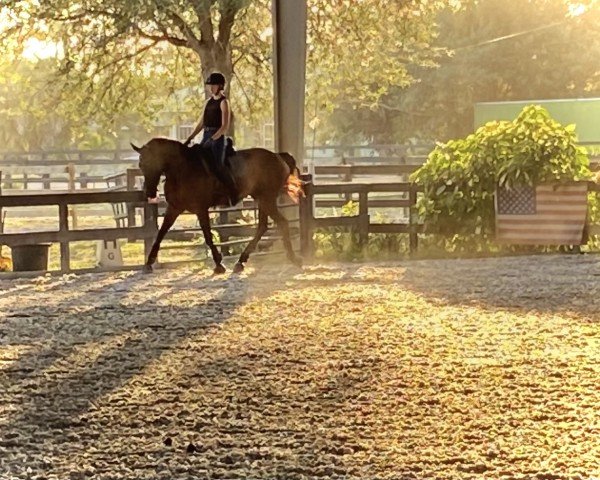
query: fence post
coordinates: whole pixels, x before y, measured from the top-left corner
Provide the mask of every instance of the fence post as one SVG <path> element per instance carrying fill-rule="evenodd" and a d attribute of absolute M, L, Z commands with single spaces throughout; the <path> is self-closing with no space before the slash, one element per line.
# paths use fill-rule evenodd
<path fill-rule="evenodd" d="M 76 171 L 74 163 L 69 163 L 67 167 L 68 177 L 68 190 L 70 194 L 76 191 L 75 182 Z M 77 229 L 77 224 L 78 226 L 76 207 L 71 205 L 71 214 L 73 226 L 73 229 Z"/>
<path fill-rule="evenodd" d="M 135 189 L 136 177 L 137 169 L 128 168 L 126 171 L 126 187 L 127 191 L 134 191 Z M 134 227 L 136 223 L 135 206 L 127 203 L 127 227 Z"/>
<path fill-rule="evenodd" d="M 313 242 L 314 196 L 312 179 L 312 175 L 308 174 L 301 175 L 301 179 L 304 183 L 304 190 L 305 196 L 300 198 L 299 209 L 300 244 L 301 254 L 303 257 L 310 258 L 312 257 L 314 248 Z"/>
<path fill-rule="evenodd" d="M 369 225 L 368 202 L 368 190 L 362 188 L 359 194 L 359 242 L 361 246 L 365 246 L 368 242 L 369 234 Z"/>
<path fill-rule="evenodd" d="M 69 213 L 68 210 L 68 205 L 64 199 L 59 205 L 59 230 L 61 234 L 65 233 L 69 231 L 68 220 Z M 70 269 L 70 250 L 68 241 L 60 241 L 60 251 L 61 271 L 67 273 Z"/>
<path fill-rule="evenodd" d="M 80 188 L 83 189 L 87 189 L 88 185 L 88 182 L 86 178 L 88 176 L 87 172 L 80 172 L 79 177 Z"/>
<path fill-rule="evenodd" d="M 418 213 L 416 208 L 417 194 L 416 185 L 411 184 L 409 188 L 409 251 L 411 255 L 417 252 L 418 246 L 418 236 L 417 229 L 418 217 Z"/>

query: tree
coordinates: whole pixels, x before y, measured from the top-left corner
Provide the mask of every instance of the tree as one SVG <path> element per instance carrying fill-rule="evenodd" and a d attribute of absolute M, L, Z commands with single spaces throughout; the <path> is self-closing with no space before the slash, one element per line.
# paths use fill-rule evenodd
<path fill-rule="evenodd" d="M 114 119 L 124 113 L 137 112 L 146 120 L 163 107 L 167 96 L 173 102 L 180 100 L 174 93 L 183 89 L 191 89 L 190 101 L 178 107 L 198 110 L 204 99 L 203 79 L 212 71 L 219 70 L 229 79 L 233 77 L 236 64 L 254 64 L 263 57 L 268 38 L 261 40 L 255 29 L 270 24 L 270 13 L 264 11 L 264 3 L 254 4 L 248 0 L 160 0 L 113 1 L 93 0 L 74 2 L 67 0 L 49 0 L 42 2 L 25 2 L 16 0 L 5 2 L 4 14 L 12 21 L 3 34 L 3 50 L 22 49 L 27 39 L 40 37 L 44 40 L 59 43 L 62 53 L 57 60 L 57 84 L 62 87 L 56 103 L 71 103 L 72 111 L 88 106 L 88 113 L 109 128 L 115 128 Z M 253 22 L 253 30 L 244 29 L 245 22 Z M 247 103 L 251 111 L 255 106 L 251 98 Z M 241 24 L 234 28 L 237 19 Z M 247 13 L 256 14 L 250 18 Z"/>
<path fill-rule="evenodd" d="M 203 78 L 216 69 L 230 78 L 233 71 L 231 35 L 236 16 L 249 5 L 249 0 L 202 0 L 194 1 L 172 0 L 153 1 L 149 0 L 115 1 L 89 0 L 74 2 L 67 0 L 47 0 L 43 2 L 25 2 L 17 0 L 6 2 L 14 24 L 9 33 L 22 39 L 35 35 L 40 25 L 44 26 L 51 35 L 60 35 L 62 48 L 64 52 L 61 68 L 67 72 L 73 70 L 84 73 L 92 80 L 109 72 L 114 80 L 133 61 L 139 61 L 138 67 L 143 67 L 142 54 L 160 45 L 166 44 L 187 49 L 198 58 Z"/>
<path fill-rule="evenodd" d="M 238 116 L 256 121 L 270 117 L 272 109 L 271 16 L 269 0 L 103 0 L 25 2 L 20 0 L 5 0 L 3 14 L 10 19 L 9 26 L 1 35 L 19 50 L 26 39 L 38 37 L 58 43 L 63 51 L 57 61 L 55 85 L 61 87 L 62 96 L 56 100 L 64 111 L 76 117 L 93 119 L 109 131 L 118 131 L 118 116 L 133 112 L 148 120 L 165 108 L 165 99 L 175 104 L 174 108 L 198 112 L 203 99 L 200 79 L 216 68 L 233 80 L 234 106 Z M 447 3 L 439 0 L 391 2 L 383 0 L 309 0 L 307 91 L 310 113 L 318 106 L 317 116 L 326 124 L 335 109 L 376 108 L 393 87 L 405 87 L 414 81 L 411 67 L 433 65 L 445 52 L 445 48 L 432 46 L 435 36 L 434 14 Z M 319 128 L 320 138 L 328 138 L 335 134 L 336 128 L 335 124 L 330 128 Z M 190 93 L 184 101 L 176 93 L 182 91 Z M 5 52 L 11 44 L 4 42 Z"/>
<path fill-rule="evenodd" d="M 334 137 L 348 141 L 370 139 L 373 130 L 381 128 L 380 122 L 374 118 L 371 126 L 358 121 L 357 117 L 365 117 L 365 112 L 382 111 L 382 101 L 393 89 L 405 89 L 416 81 L 413 71 L 416 67 L 433 68 L 440 59 L 448 55 L 445 46 L 434 44 L 437 34 L 435 22 L 436 14 L 445 7 L 454 10 L 460 6 L 460 2 L 416 1 L 390 2 L 386 0 L 311 0 L 309 12 L 307 74 L 307 112 L 308 126 L 317 129 L 317 141 L 324 141 Z M 353 123 L 361 128 L 352 128 Z"/>
<path fill-rule="evenodd" d="M 429 69 L 418 68 L 411 71 L 420 80 L 410 88 L 393 90 L 382 102 L 383 107 L 376 114 L 389 116 L 385 133 L 389 138 L 402 139 L 417 136 L 439 140 L 465 136 L 473 130 L 473 105 L 477 102 L 600 96 L 600 85 L 597 66 L 600 55 L 600 12 L 597 2 L 567 2 L 563 0 L 481 0 L 466 5 L 460 12 L 441 12 L 439 19 L 439 36 L 436 42 L 454 53 L 449 57 L 441 59 L 439 68 Z"/>

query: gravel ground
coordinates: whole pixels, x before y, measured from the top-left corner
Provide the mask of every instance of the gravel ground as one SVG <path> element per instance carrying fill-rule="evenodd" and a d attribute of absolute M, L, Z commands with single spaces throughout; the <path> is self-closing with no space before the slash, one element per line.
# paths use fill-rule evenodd
<path fill-rule="evenodd" d="M 161 271 L 147 277 L 135 272 L 0 281 L 0 479 L 240 479 L 244 478 L 445 479 L 600 479 L 600 257 L 591 255 L 548 256 L 311 266 L 302 271 L 292 267 L 256 266 L 240 276 L 211 277 L 208 271 L 190 267 Z"/>

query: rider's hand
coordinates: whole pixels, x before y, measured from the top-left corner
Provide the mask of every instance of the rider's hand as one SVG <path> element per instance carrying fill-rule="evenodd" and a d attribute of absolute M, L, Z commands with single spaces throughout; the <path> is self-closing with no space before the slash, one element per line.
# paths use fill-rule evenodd
<path fill-rule="evenodd" d="M 157 195 L 156 197 L 152 198 L 148 197 L 148 199 L 147 200 L 149 204 L 158 204 L 159 202 L 159 196 Z"/>

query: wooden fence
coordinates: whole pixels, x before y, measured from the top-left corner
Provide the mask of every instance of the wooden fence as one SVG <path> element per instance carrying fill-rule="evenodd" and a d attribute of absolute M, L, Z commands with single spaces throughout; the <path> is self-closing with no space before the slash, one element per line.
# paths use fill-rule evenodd
<path fill-rule="evenodd" d="M 0 154 L 0 171 L 4 172 L 0 179 L 0 184 L 7 190 L 42 190 L 69 191 L 84 189 L 104 189 L 117 187 L 123 175 L 119 172 L 137 167 L 138 155 L 131 150 L 90 150 L 82 151 L 12 152 Z M 314 159 L 314 165 L 323 166 L 363 164 L 373 166 L 384 163 L 390 165 L 419 164 L 423 163 L 432 144 L 422 145 L 381 145 L 365 146 L 347 145 L 307 148 L 307 167 Z M 355 173 L 351 168 L 344 171 L 349 180 Z M 99 166 L 104 171 L 103 175 L 98 172 Z M 112 166 L 113 172 L 105 171 Z M 314 156 L 311 152 L 317 152 L 319 156 Z"/>
<path fill-rule="evenodd" d="M 422 189 L 417 185 L 408 182 L 388 183 L 342 183 L 314 184 L 310 175 L 304 175 L 306 196 L 302 200 L 300 206 L 301 240 L 301 251 L 306 257 L 311 257 L 313 253 L 313 238 L 315 229 L 328 228 L 342 228 L 358 234 L 360 244 L 364 245 L 368 242 L 369 234 L 396 233 L 408 235 L 410 253 L 417 252 L 419 235 L 426 230 L 426 224 L 420 223 L 416 205 L 418 196 Z M 318 217 L 315 209 L 319 206 L 327 207 L 334 206 L 339 206 L 341 202 L 345 202 L 347 198 L 358 202 L 358 214 L 350 216 L 337 216 Z M 369 213 L 369 208 L 387 208 L 407 208 L 408 213 L 403 221 L 386 223 L 374 222 Z M 390 192 L 403 195 L 401 199 L 383 200 L 370 196 L 381 192 Z M 587 233 L 591 236 L 600 235 L 600 224 L 588 224 Z M 600 192 L 600 184 L 593 182 L 588 182 L 588 192 Z M 323 200 L 318 197 L 333 195 L 344 196 L 345 200 Z"/>
<path fill-rule="evenodd" d="M 395 233 L 408 235 L 410 251 L 415 252 L 418 247 L 418 234 L 424 231 L 424 225 L 419 224 L 415 208 L 419 189 L 407 181 L 409 174 L 419 167 L 421 163 L 406 163 L 411 158 L 406 156 L 401 161 L 396 158 L 395 164 L 376 164 L 385 157 L 371 157 L 372 164 L 355 164 L 346 156 L 343 163 L 335 165 L 313 165 L 313 175 L 305 175 L 306 187 L 306 197 L 300 203 L 299 218 L 292 221 L 292 229 L 299 236 L 302 255 L 308 256 L 312 255 L 314 230 L 324 228 L 344 228 L 357 233 L 362 244 L 367 243 L 370 234 Z M 141 172 L 136 168 L 128 168 L 125 172 L 101 177 L 110 191 L 100 192 L 86 192 L 56 193 L 37 195 L 0 195 L 0 213 L 3 207 L 32 206 L 59 206 L 59 230 L 54 232 L 35 232 L 12 234 L 0 233 L 0 244 L 15 245 L 20 244 L 54 242 L 60 243 L 61 261 L 61 271 L 70 271 L 69 243 L 74 241 L 127 239 L 144 240 L 146 255 L 156 233 L 158 216 L 164 205 L 148 205 L 140 188 L 139 176 Z M 109 203 L 119 207 L 114 211 L 117 227 L 108 229 L 79 230 L 69 227 L 69 208 L 75 205 Z M 236 208 L 215 210 L 220 220 L 212 227 L 218 232 L 221 239 L 220 245 L 226 252 L 230 247 L 247 242 L 254 233 L 255 224 L 244 224 L 230 221 L 230 215 L 246 210 L 255 210 L 254 202 L 246 201 Z M 378 208 L 401 209 L 405 214 L 397 221 L 389 223 L 376 222 L 368 211 Z M 352 200 L 358 202 L 358 214 L 351 216 L 320 216 L 322 209 L 340 208 Z M 170 238 L 197 233 L 200 227 L 170 233 Z M 600 234 L 600 226 L 591 225 L 590 234 Z M 590 182 L 590 191 L 600 192 L 600 186 Z M 139 210 L 143 211 L 141 227 L 136 225 Z M 271 243 L 279 237 L 267 234 L 266 243 Z M 597 155 L 592 158 L 595 170 L 600 159 Z M 287 204 L 280 207 L 296 209 L 294 205 Z M 355 160 L 364 161 L 364 157 L 351 157 Z M 46 159 L 47 162 L 59 162 L 55 159 Z M 70 178 L 75 177 L 71 169 Z"/>
<path fill-rule="evenodd" d="M 3 173 L 2 182 L 5 190 L 36 190 L 40 189 L 49 190 L 71 191 L 77 189 L 104 189 L 105 175 L 91 172 L 98 167 L 111 167 L 119 169 L 124 169 L 137 164 L 138 155 L 131 150 L 54 150 L 52 151 L 24 152 L 8 152 L 0 153 L 0 169 Z M 101 184 L 100 188 L 95 186 Z"/>
<path fill-rule="evenodd" d="M 122 175 L 119 171 L 124 171 L 135 167 L 138 161 L 138 155 L 130 150 L 89 150 L 83 151 L 13 152 L 0 153 L 0 184 L 6 190 L 25 190 L 34 189 L 70 191 L 84 189 L 104 190 L 117 187 Z M 412 145 L 372 145 L 368 146 L 354 145 L 317 146 L 306 149 L 305 160 L 306 173 L 312 174 L 316 183 L 328 181 L 353 181 L 358 177 L 362 181 L 365 176 L 400 175 L 407 175 L 413 171 L 415 167 L 423 164 L 434 146 L 431 142 Z M 599 170 L 600 163 L 598 144 L 587 142 L 580 144 L 589 148 L 591 152 L 592 170 Z M 113 172 L 98 173 L 98 167 L 112 167 Z M 401 181 L 408 180 L 405 176 Z"/>
<path fill-rule="evenodd" d="M 58 231 L 41 231 L 17 233 L 0 233 L 0 244 L 11 246 L 47 243 L 60 243 L 60 263 L 62 272 L 71 271 L 69 243 L 77 241 L 92 241 L 96 240 L 113 241 L 122 238 L 126 238 L 134 240 L 144 240 L 146 256 L 158 231 L 156 205 L 148 204 L 141 191 L 131 192 L 94 192 L 30 195 L 0 195 L 0 211 L 4 208 L 10 207 L 37 206 L 58 206 L 58 219 L 59 227 Z M 69 228 L 69 207 L 74 205 L 108 203 L 124 202 L 140 206 L 144 212 L 144 222 L 142 226 L 131 226 L 120 228 L 73 229 Z"/>
<path fill-rule="evenodd" d="M 316 229 L 324 228 L 341 227 L 357 233 L 359 237 L 359 243 L 365 245 L 368 241 L 369 233 L 399 233 L 408 234 L 410 251 L 415 252 L 418 247 L 418 233 L 422 232 L 424 226 L 419 224 L 417 213 L 415 209 L 419 187 L 408 182 L 368 183 L 342 183 L 314 184 L 310 175 L 304 175 L 306 197 L 302 199 L 300 204 L 301 244 L 301 251 L 304 256 L 311 257 L 313 253 L 313 236 Z M 385 223 L 372 222 L 369 212 L 369 208 L 401 208 L 409 210 L 405 221 Z M 358 208 L 358 214 L 350 216 L 337 216 L 317 217 L 316 208 L 339 206 L 341 202 L 347 202 L 349 197 L 352 201 L 357 196 Z M 371 195 L 378 193 L 391 193 L 398 194 L 402 198 L 384 199 L 372 198 Z M 344 196 L 344 200 L 319 199 L 318 197 L 335 195 Z"/>
<path fill-rule="evenodd" d="M 0 228 L 0 245 L 15 246 L 49 243 L 60 243 L 60 263 L 62 272 L 71 272 L 70 252 L 69 243 L 80 241 L 93 241 L 97 240 L 110 241 L 125 239 L 129 241 L 144 240 L 144 254 L 146 258 L 158 231 L 159 209 L 164 209 L 164 205 L 148 204 L 143 191 L 138 190 L 130 191 L 88 192 L 39 194 L 0 195 L 0 215 L 5 208 L 41 206 L 58 206 L 58 231 L 35 231 L 16 233 L 3 233 Z M 108 203 L 114 205 L 124 205 L 123 210 L 127 217 L 133 213 L 133 220 L 130 224 L 127 218 L 112 228 L 78 229 L 69 224 L 69 218 L 73 219 L 71 210 L 74 206 L 88 204 L 101 204 Z M 220 241 L 216 243 L 227 257 L 230 247 L 246 244 L 255 234 L 256 223 L 236 223 L 228 221 L 230 214 L 256 208 L 253 202 L 246 200 L 243 204 L 232 208 L 213 210 L 218 215 L 220 222 L 213 222 L 212 229 L 219 234 Z M 173 229 L 166 236 L 166 240 L 188 240 L 202 231 L 199 226 L 195 228 Z M 266 248 L 279 240 L 279 236 L 272 233 L 272 225 L 259 245 Z M 290 229 L 293 237 L 299 237 L 299 218 L 291 218 Z M 142 225 L 135 225 L 138 210 L 142 211 Z M 279 206 L 284 209 L 297 208 L 294 204 L 286 203 Z M 276 249 L 270 253 L 282 253 Z M 176 262 L 161 262 L 162 265 Z M 163 244 L 165 250 L 170 246 Z"/>
<path fill-rule="evenodd" d="M 92 241 L 97 240 L 112 241 L 123 238 L 144 241 L 146 257 L 158 230 L 158 206 L 148 204 L 142 191 L 115 191 L 55 194 L 0 196 L 0 208 L 30 206 L 58 206 L 59 230 L 53 231 L 14 233 L 0 233 L 0 243 L 8 246 L 47 243 L 59 243 L 61 272 L 71 271 L 69 243 L 79 241 Z M 357 233 L 360 244 L 367 244 L 370 234 L 392 233 L 408 235 L 410 253 L 418 249 L 419 234 L 423 232 L 425 226 L 419 223 L 416 207 L 419 188 L 409 182 L 377 183 L 345 183 L 313 184 L 309 175 L 303 177 L 305 183 L 306 197 L 301 200 L 299 208 L 299 233 L 301 254 L 310 258 L 313 253 L 313 239 L 315 230 L 325 228 L 342 228 Z M 74 205 L 108 203 L 123 202 L 143 209 L 143 225 L 79 230 L 69 228 L 69 207 Z M 320 197 L 329 195 L 349 195 L 359 203 L 357 215 L 321 217 L 317 215 L 316 207 Z M 408 209 L 409 215 L 399 222 L 381 223 L 373 220 L 368 209 L 382 205 L 376 195 L 390 192 L 404 196 L 384 203 L 384 207 L 403 208 Z M 235 242 L 245 243 L 254 232 L 255 225 L 224 224 L 213 226 L 222 234 L 247 238 Z M 600 225 L 589 225 L 590 235 L 600 234 Z M 589 191 L 600 192 L 600 184 L 589 182 Z M 220 246 L 227 247 L 229 243 L 225 242 Z"/>

